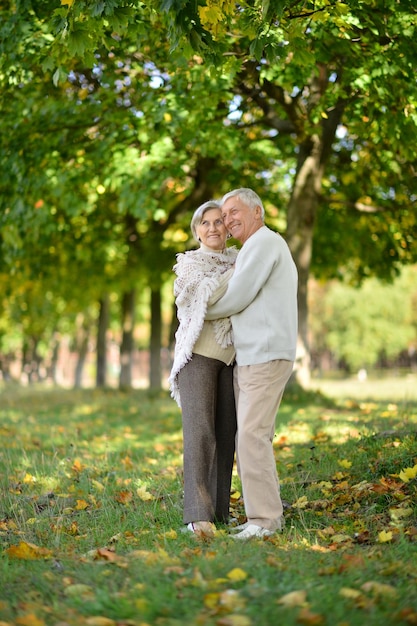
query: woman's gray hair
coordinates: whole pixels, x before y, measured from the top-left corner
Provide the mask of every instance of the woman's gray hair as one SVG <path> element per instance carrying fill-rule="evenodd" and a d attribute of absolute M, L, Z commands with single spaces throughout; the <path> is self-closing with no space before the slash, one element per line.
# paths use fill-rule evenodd
<path fill-rule="evenodd" d="M 193 236 L 197 242 L 198 240 L 198 236 L 196 230 L 197 226 L 201 224 L 203 217 L 208 210 L 213 209 L 219 209 L 220 211 L 221 206 L 219 201 L 213 200 L 209 200 L 198 207 L 195 211 L 191 220 L 191 224 L 190 225 Z"/>
<path fill-rule="evenodd" d="M 261 216 L 263 221 L 265 214 L 264 206 L 260 198 L 256 192 L 249 188 L 239 188 L 229 192 L 225 194 L 221 200 L 221 206 L 230 198 L 237 197 L 243 202 L 251 209 L 254 210 L 258 205 L 261 209 Z"/>

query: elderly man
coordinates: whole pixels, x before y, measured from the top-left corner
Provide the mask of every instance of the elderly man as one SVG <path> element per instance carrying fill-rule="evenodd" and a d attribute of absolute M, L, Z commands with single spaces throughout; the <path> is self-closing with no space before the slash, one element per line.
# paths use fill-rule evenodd
<path fill-rule="evenodd" d="M 272 443 L 275 429 L 275 418 L 288 380 L 293 370 L 297 338 L 297 270 L 285 239 L 264 225 L 264 208 L 258 195 L 252 189 L 240 188 L 227 193 L 221 200 L 223 221 L 231 236 L 243 244 L 237 259 L 234 273 L 228 284 L 227 292 L 214 305 L 209 307 L 206 320 L 231 316 L 236 354 L 235 391 L 237 414 L 237 464 L 242 486 L 247 522 L 236 528 L 236 539 L 249 539 L 253 537 L 266 537 L 283 528 L 284 521 L 278 476 Z"/>

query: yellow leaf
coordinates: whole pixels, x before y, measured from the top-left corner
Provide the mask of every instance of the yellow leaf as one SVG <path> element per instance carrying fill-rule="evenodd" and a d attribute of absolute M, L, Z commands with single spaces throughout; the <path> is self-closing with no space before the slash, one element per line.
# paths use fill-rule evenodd
<path fill-rule="evenodd" d="M 299 607 L 303 606 L 306 602 L 307 594 L 305 590 L 297 590 L 299 591 L 294 591 L 286 594 L 280 598 L 277 602 L 279 604 L 288 607 Z"/>
<path fill-rule="evenodd" d="M 227 578 L 233 581 L 241 581 L 246 579 L 248 575 L 245 571 L 240 568 L 234 568 L 227 574 Z"/>
<path fill-rule="evenodd" d="M 342 534 L 336 534 L 331 537 L 333 543 L 342 543 L 347 541 L 351 541 L 352 539 L 350 536 Z"/>
<path fill-rule="evenodd" d="M 75 509 L 78 510 L 84 510 L 88 508 L 89 504 L 85 500 L 81 499 L 80 499 L 76 501 L 76 505 Z"/>
<path fill-rule="evenodd" d="M 214 593 L 209 593 L 204 596 L 204 605 L 208 608 L 210 609 L 214 609 L 218 606 L 220 594 L 216 592 L 212 592 Z"/>
<path fill-rule="evenodd" d="M 144 612 L 147 610 L 149 605 L 148 601 L 144 598 L 137 598 L 134 603 L 137 609 L 143 613 Z"/>
<path fill-rule="evenodd" d="M 48 549 L 37 546 L 33 544 L 22 541 L 18 545 L 14 545 L 5 550 L 9 557 L 18 559 L 27 560 L 33 560 L 37 559 L 48 558 L 52 556 L 52 551 Z"/>
<path fill-rule="evenodd" d="M 130 470 L 128 469 L 133 469 L 134 465 L 130 457 L 128 456 L 127 456 L 121 461 L 125 468 L 125 469 Z"/>
<path fill-rule="evenodd" d="M 73 5 L 74 1 L 75 0 L 61 0 L 61 5 L 65 6 L 66 4 L 69 8 L 70 7 Z"/>
<path fill-rule="evenodd" d="M 71 469 L 75 472 L 81 472 L 84 468 L 85 470 L 85 466 L 78 457 L 74 461 L 74 462 Z"/>
<path fill-rule="evenodd" d="M 402 481 L 407 483 L 408 482 L 413 479 L 416 478 L 417 474 L 417 464 L 412 467 L 409 467 L 402 470 L 401 471 L 398 476 Z"/>
<path fill-rule="evenodd" d="M 139 487 L 136 492 L 139 498 L 143 501 L 147 501 L 154 500 L 155 498 L 152 494 L 147 491 L 146 487 Z"/>
<path fill-rule="evenodd" d="M 305 508 L 308 504 L 308 500 L 306 496 L 301 496 L 303 497 L 298 498 L 296 502 L 291 506 L 294 508 L 302 509 Z"/>
<path fill-rule="evenodd" d="M 116 622 L 112 619 L 101 616 L 91 616 L 93 617 L 86 618 L 84 622 L 86 624 L 89 626 L 112 626 L 116 624 Z"/>
<path fill-rule="evenodd" d="M 231 492 L 230 499 L 234 501 L 238 501 L 240 499 L 241 495 L 242 494 L 238 491 Z"/>
<path fill-rule="evenodd" d="M 410 517 L 413 513 L 413 509 L 411 508 L 398 508 L 394 509 L 389 510 L 391 518 L 395 521 L 404 518 Z"/>
<path fill-rule="evenodd" d="M 338 594 L 347 599 L 355 599 L 359 598 L 362 595 L 360 591 L 350 588 L 341 588 Z"/>
<path fill-rule="evenodd" d="M 339 460 L 338 463 L 341 467 L 348 469 L 349 468 L 352 466 L 352 462 L 345 459 L 341 460 Z"/>
<path fill-rule="evenodd" d="M 174 529 L 170 529 L 170 530 L 160 534 L 158 536 L 162 538 L 173 539 L 173 540 L 177 539 L 178 536 L 176 531 Z"/>
<path fill-rule="evenodd" d="M 375 581 L 369 581 L 364 583 L 361 588 L 366 592 L 372 593 L 377 596 L 382 597 L 397 596 L 397 590 L 392 586 L 387 584 L 379 583 Z"/>
<path fill-rule="evenodd" d="M 28 473 L 27 472 L 23 479 L 23 483 L 30 484 L 36 482 L 36 477 Z"/>
<path fill-rule="evenodd" d="M 105 488 L 103 484 L 96 480 L 92 480 L 92 483 L 96 490 L 100 492 L 102 492 Z"/>
<path fill-rule="evenodd" d="M 378 535 L 378 541 L 381 543 L 389 542 L 392 541 L 393 537 L 393 533 L 390 531 L 381 531 Z"/>
<path fill-rule="evenodd" d="M 84 598 L 90 598 L 94 596 L 93 589 L 88 584 L 72 584 L 68 585 L 65 589 L 65 594 L 70 597 L 78 597 L 80 596 Z"/>

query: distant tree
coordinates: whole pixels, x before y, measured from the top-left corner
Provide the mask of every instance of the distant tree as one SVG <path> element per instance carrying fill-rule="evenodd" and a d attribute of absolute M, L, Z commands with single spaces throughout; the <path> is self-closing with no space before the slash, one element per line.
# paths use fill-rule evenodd
<path fill-rule="evenodd" d="M 269 222 L 285 233 L 299 270 L 300 370 L 308 374 L 308 280 L 312 270 L 317 276 L 336 276 L 358 282 L 367 276 L 391 277 L 402 265 L 416 261 L 416 184 L 414 147 L 417 136 L 415 61 L 417 56 L 416 9 L 412 0 L 376 0 L 371 5 L 360 2 L 283 2 L 211 0 L 204 4 L 188 0 L 154 0 L 146 3 L 117 0 L 108 3 L 65 0 L 59 7 L 51 0 L 10 5 L 2 13 L 0 36 L 3 130 L 0 184 L 6 203 L 4 258 L 11 258 L 10 235 L 24 210 L 36 225 L 39 217 L 32 209 L 34 195 L 42 189 L 53 190 L 55 201 L 76 215 L 85 199 L 89 214 L 95 214 L 97 189 L 105 188 L 101 199 L 111 206 L 117 226 L 120 213 L 133 212 L 143 242 L 154 227 L 167 229 L 160 239 L 163 252 L 174 242 L 173 229 L 184 227 L 184 217 L 200 198 L 242 185 L 255 187 L 265 201 Z M 120 236 L 117 250 L 124 250 Z"/>
<path fill-rule="evenodd" d="M 404 269 L 401 275 L 391 284 L 383 284 L 375 278 L 366 279 L 360 287 L 352 287 L 336 282 L 328 283 L 324 292 L 318 290 L 316 298 L 312 302 L 313 319 L 311 325 L 312 343 L 318 355 L 328 349 L 332 354 L 336 362 L 342 362 L 353 372 L 363 369 L 375 367 L 381 359 L 394 361 L 404 351 L 417 347 L 417 320 L 413 306 L 417 293 L 417 267 Z"/>

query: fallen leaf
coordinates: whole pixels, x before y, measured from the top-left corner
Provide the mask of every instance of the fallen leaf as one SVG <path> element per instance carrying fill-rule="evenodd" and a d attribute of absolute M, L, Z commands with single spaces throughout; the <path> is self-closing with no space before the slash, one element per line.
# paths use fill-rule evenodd
<path fill-rule="evenodd" d="M 68 585 L 65 589 L 65 594 L 70 597 L 78 597 L 80 596 L 84 598 L 92 598 L 94 595 L 93 588 L 86 584 L 77 583 L 79 584 L 72 584 Z"/>
<path fill-rule="evenodd" d="M 114 562 L 118 560 L 120 558 L 114 551 L 107 548 L 98 548 L 96 552 L 96 559 L 102 559 L 110 562 Z"/>
<path fill-rule="evenodd" d="M 408 624 L 412 626 L 417 626 L 417 611 L 414 609 L 410 607 L 405 607 L 407 608 L 402 609 L 399 614 L 399 618 L 404 621 Z"/>
<path fill-rule="evenodd" d="M 121 460 L 121 462 L 124 466 L 126 470 L 129 470 L 134 468 L 134 465 L 130 457 L 128 456 L 125 457 L 125 458 Z"/>
<path fill-rule="evenodd" d="M 306 602 L 307 594 L 305 590 L 299 590 L 297 591 L 289 592 L 276 601 L 279 604 L 288 607 L 299 607 L 303 606 Z"/>
<path fill-rule="evenodd" d="M 226 617 L 220 619 L 216 621 L 216 626 L 251 626 L 252 622 L 250 618 L 246 616 L 237 614 L 231 614 Z"/>
<path fill-rule="evenodd" d="M 350 588 L 346 588 L 344 587 L 340 589 L 339 594 L 341 596 L 347 599 L 356 599 L 362 596 L 361 591 Z"/>
<path fill-rule="evenodd" d="M 115 497 L 116 501 L 122 504 L 127 504 L 131 502 L 133 498 L 133 493 L 130 491 L 120 491 Z"/>
<path fill-rule="evenodd" d="M 228 572 L 227 577 L 228 578 L 233 581 L 241 581 L 246 579 L 248 575 L 245 571 L 240 568 L 235 568 Z"/>
<path fill-rule="evenodd" d="M 292 507 L 295 508 L 301 509 L 305 508 L 308 504 L 308 500 L 306 496 L 302 496 L 298 498 L 296 502 L 292 504 Z"/>
<path fill-rule="evenodd" d="M 78 473 L 85 469 L 85 465 L 83 464 L 79 458 L 78 458 L 74 460 L 74 461 L 71 469 L 75 472 Z"/>
<path fill-rule="evenodd" d="M 376 582 L 377 581 L 369 581 L 365 583 L 360 587 L 366 592 L 369 592 L 377 596 L 382 597 L 388 597 L 388 596 L 392 597 L 397 595 L 397 591 L 396 588 L 390 585 Z"/>
<path fill-rule="evenodd" d="M 345 459 L 341 460 L 339 460 L 338 463 L 341 467 L 348 469 L 352 466 L 352 462 Z"/>
<path fill-rule="evenodd" d="M 109 618 L 108 618 L 101 616 L 93 616 L 86 618 L 84 623 L 88 626 L 112 626 L 116 624 L 117 622 Z"/>
<path fill-rule="evenodd" d="M 160 533 L 158 536 L 162 538 L 171 539 L 175 540 L 178 536 L 177 532 L 173 529 L 171 529 L 163 533 Z"/>
<path fill-rule="evenodd" d="M 232 611 L 239 610 L 243 609 L 246 605 L 246 599 L 240 595 L 239 591 L 232 589 L 228 589 L 220 593 L 219 598 L 219 603 L 222 608 L 228 611 Z"/>
<path fill-rule="evenodd" d="M 216 592 L 212 592 L 214 593 L 209 593 L 205 595 L 203 599 L 204 603 L 205 606 L 210 609 L 214 609 L 218 606 L 220 593 Z"/>
<path fill-rule="evenodd" d="M 336 534 L 331 537 L 333 543 L 341 543 L 349 541 L 353 540 L 352 539 L 349 535 L 340 534 Z"/>
<path fill-rule="evenodd" d="M 297 623 L 304 624 L 308 626 L 319 626 L 325 622 L 324 617 L 319 614 L 313 613 L 307 608 L 302 608 L 297 616 Z"/>
<path fill-rule="evenodd" d="M 139 498 L 143 501 L 147 501 L 154 500 L 155 498 L 152 494 L 147 491 L 146 487 L 139 487 L 136 492 Z"/>
<path fill-rule="evenodd" d="M 417 477 L 417 465 L 416 463 L 413 467 L 409 467 L 402 470 L 401 471 L 398 476 L 403 482 L 407 483 L 411 480 Z"/>
<path fill-rule="evenodd" d="M 381 543 L 391 542 L 393 538 L 393 533 L 390 531 L 381 531 L 378 535 L 378 541 Z"/>
<path fill-rule="evenodd" d="M 36 482 L 36 477 L 28 473 L 27 472 L 23 479 L 23 483 L 28 484 L 32 484 Z"/>
<path fill-rule="evenodd" d="M 396 521 L 405 518 L 410 517 L 413 513 L 413 509 L 411 508 L 410 508 L 401 507 L 393 509 L 389 509 L 390 516 L 393 521 Z"/>
<path fill-rule="evenodd" d="M 346 570 L 354 568 L 360 570 L 364 565 L 364 560 L 362 555 L 344 555 L 342 558 L 342 562 L 338 568 L 339 574 Z"/>
<path fill-rule="evenodd" d="M 27 560 L 32 560 L 46 558 L 50 558 L 53 554 L 51 550 L 37 546 L 33 544 L 22 541 L 17 545 L 10 546 L 10 547 L 4 551 L 12 558 Z"/>
<path fill-rule="evenodd" d="M 78 510 L 84 510 L 88 508 L 89 504 L 85 500 L 81 499 L 80 499 L 76 501 L 76 504 L 75 509 Z"/>

